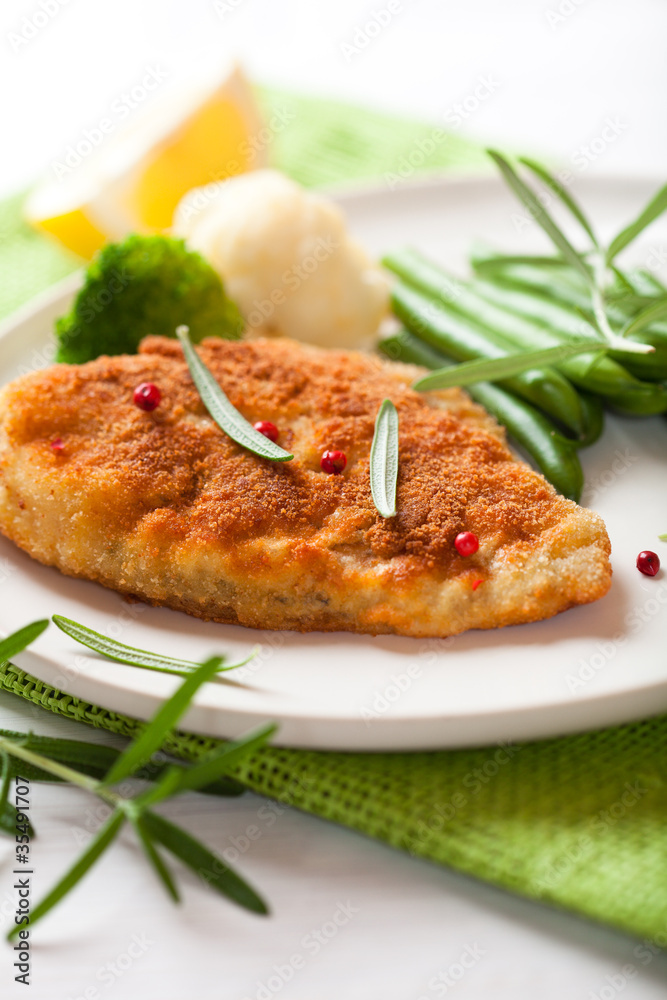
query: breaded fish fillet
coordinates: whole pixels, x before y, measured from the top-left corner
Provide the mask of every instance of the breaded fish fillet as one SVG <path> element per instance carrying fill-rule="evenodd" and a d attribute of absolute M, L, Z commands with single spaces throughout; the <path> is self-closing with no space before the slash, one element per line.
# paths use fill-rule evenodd
<path fill-rule="evenodd" d="M 357 353 L 321 350 L 286 340 L 228 341 L 209 338 L 197 349 L 232 401 L 250 421 L 271 420 L 280 430 L 279 443 L 296 455 L 290 463 L 264 461 L 234 444 L 209 417 L 194 387 L 177 341 L 149 336 L 136 356 L 103 357 L 81 366 L 58 365 L 17 379 L 0 393 L 0 530 L 33 557 L 70 575 L 87 578 L 124 593 L 208 619 L 265 629 L 324 630 L 439 636 L 542 619 L 603 596 L 610 586 L 609 539 L 600 517 L 559 496 L 541 476 L 513 458 L 496 423 L 459 389 L 419 394 L 409 387 L 421 370 Z M 392 398 L 400 414 L 400 462 L 397 517 L 385 520 L 375 511 L 369 485 L 369 454 L 377 411 L 385 397 Z M 161 406 L 149 414 L 133 404 L 133 389 L 142 382 L 154 382 L 162 392 Z M 342 475 L 328 475 L 319 468 L 323 450 L 343 449 L 348 463 Z M 479 536 L 479 552 L 463 559 L 453 546 L 456 535 L 466 529 Z"/>

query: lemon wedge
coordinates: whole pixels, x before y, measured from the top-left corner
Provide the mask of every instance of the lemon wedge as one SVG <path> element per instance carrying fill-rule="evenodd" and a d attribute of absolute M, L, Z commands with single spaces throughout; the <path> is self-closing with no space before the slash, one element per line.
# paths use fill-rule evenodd
<path fill-rule="evenodd" d="M 263 134 L 262 120 L 250 86 L 239 65 L 233 65 L 223 76 L 207 74 L 184 87 L 169 86 L 145 108 L 131 108 L 132 100 L 115 101 L 108 116 L 89 128 L 52 163 L 49 176 L 29 195 L 24 209 L 27 220 L 82 257 L 89 258 L 107 242 L 121 239 L 130 232 L 151 233 L 170 228 L 174 209 L 186 191 L 266 165 L 266 144 L 256 139 Z M 147 72 L 144 91 L 162 87 L 159 69 Z"/>

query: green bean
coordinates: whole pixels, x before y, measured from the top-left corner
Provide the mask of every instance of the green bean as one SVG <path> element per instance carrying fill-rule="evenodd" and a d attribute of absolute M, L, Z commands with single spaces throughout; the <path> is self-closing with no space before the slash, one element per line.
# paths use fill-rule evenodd
<path fill-rule="evenodd" d="M 653 354 L 624 358 L 622 362 L 632 374 L 649 381 L 667 379 L 667 322 L 663 321 L 652 322 L 649 327 L 630 335 L 629 339 L 638 340 L 651 344 L 655 349 Z M 639 311 L 655 303 L 656 299 L 667 296 L 667 289 L 653 273 L 643 270 L 635 270 L 624 276 L 632 290 L 631 294 L 621 295 L 613 301 L 626 322 L 634 318 Z M 612 352 L 612 358 L 617 356 Z"/>
<path fill-rule="evenodd" d="M 662 414 L 667 412 L 667 382 L 654 382 L 649 384 L 656 390 L 652 396 L 643 396 L 635 392 L 621 393 L 607 396 L 604 401 L 610 408 L 622 415 L 642 417 Z M 646 386 L 650 383 L 639 383 Z"/>
<path fill-rule="evenodd" d="M 580 462 L 572 442 L 559 434 L 548 418 L 530 404 L 518 398 L 498 385 L 481 382 L 466 388 L 467 392 L 505 427 L 511 436 L 533 460 L 545 477 L 563 495 L 574 500 L 579 500 L 583 484 L 583 475 Z M 447 366 L 451 361 L 406 330 L 380 342 L 379 348 L 389 358 L 433 369 Z"/>
<path fill-rule="evenodd" d="M 601 436 L 604 429 L 604 409 L 600 398 L 588 393 L 582 392 L 580 395 L 585 421 L 584 433 L 578 438 L 572 439 L 573 446 L 580 448 L 588 447 L 597 441 Z"/>
<path fill-rule="evenodd" d="M 630 356 L 614 351 L 610 352 L 609 357 L 622 363 L 625 368 L 634 376 L 647 382 L 659 382 L 667 378 L 667 332 L 651 329 L 646 329 L 635 334 L 631 334 L 629 339 L 652 345 L 655 349 L 654 353 L 645 355 L 639 354 Z"/>
<path fill-rule="evenodd" d="M 421 339 L 461 361 L 483 358 L 489 359 L 503 357 L 514 352 L 513 345 L 502 337 L 493 334 L 465 318 L 450 313 L 442 306 L 426 297 L 419 291 L 399 283 L 395 285 L 392 294 L 392 306 L 395 313 L 404 324 Z M 499 384 L 532 403 L 579 435 L 584 431 L 584 421 L 579 396 L 569 382 L 553 369 L 533 369 L 503 380 Z"/>
<path fill-rule="evenodd" d="M 507 304 L 501 307 L 487 298 L 486 287 L 492 298 L 495 286 L 485 283 L 485 295 L 481 294 L 479 285 L 452 284 L 452 279 L 439 268 L 414 251 L 407 251 L 385 258 L 386 266 L 421 290 L 423 294 L 439 297 L 438 306 L 443 310 L 468 319 L 475 327 L 500 336 L 516 347 L 528 350 L 557 346 L 569 337 L 544 321 L 534 321 L 517 314 L 517 302 L 521 293 L 507 290 Z M 575 384 L 588 391 L 600 395 L 625 412 L 648 415 L 664 412 L 667 407 L 667 394 L 661 383 L 640 381 L 614 360 L 608 357 L 599 358 L 592 365 L 590 356 L 580 355 L 562 361 L 556 367 Z M 556 316 L 561 317 L 560 307 L 546 301 L 545 310 Z M 579 337 L 585 334 L 585 322 L 582 318 L 576 321 L 580 324 Z M 449 299 L 443 298 L 443 288 L 449 289 Z M 570 336 L 575 335 L 575 325 L 570 325 Z"/>

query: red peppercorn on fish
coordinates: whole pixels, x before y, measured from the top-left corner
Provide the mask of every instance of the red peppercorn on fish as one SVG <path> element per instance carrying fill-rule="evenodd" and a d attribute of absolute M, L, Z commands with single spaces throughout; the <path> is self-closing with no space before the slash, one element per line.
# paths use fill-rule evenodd
<path fill-rule="evenodd" d="M 81 366 L 60 365 L 19 378 L 0 392 L 0 530 L 37 560 L 127 594 L 203 618 L 261 628 L 437 636 L 538 620 L 603 596 L 610 586 L 609 541 L 601 518 L 558 495 L 541 476 L 513 457 L 497 424 L 461 390 L 417 393 L 409 387 L 422 370 L 357 353 L 317 349 L 284 339 L 241 342 L 207 339 L 197 350 L 229 397 L 250 422 L 268 421 L 278 432 L 278 443 L 295 455 L 291 462 L 270 462 L 239 447 L 210 419 L 193 384 L 178 342 L 149 336 L 136 356 L 102 357 Z M 384 520 L 374 508 L 369 482 L 369 455 L 377 411 L 384 397 L 394 401 L 400 418 L 400 460 L 396 517 Z M 134 390 L 144 383 L 157 388 L 160 404 L 148 411 L 134 404 Z M 325 452 L 343 452 L 344 463 L 321 462 Z M 479 542 L 463 546 L 454 542 L 465 531 Z"/>

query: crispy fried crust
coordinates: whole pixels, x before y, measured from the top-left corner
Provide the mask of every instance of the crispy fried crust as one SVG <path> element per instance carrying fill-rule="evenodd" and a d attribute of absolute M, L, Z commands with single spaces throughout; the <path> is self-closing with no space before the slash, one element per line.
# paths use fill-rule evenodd
<path fill-rule="evenodd" d="M 603 596 L 610 586 L 609 541 L 600 517 L 559 496 L 542 477 L 512 457 L 500 428 L 459 390 L 418 394 L 409 387 L 420 370 L 360 354 L 311 348 L 284 339 L 237 342 L 208 339 L 200 353 L 233 402 L 250 421 L 271 420 L 281 429 L 280 444 L 296 455 L 291 463 L 272 463 L 245 452 L 220 431 L 205 411 L 176 342 L 150 336 L 136 356 L 103 357 L 82 366 L 59 365 L 18 379 L 0 393 L 0 530 L 35 558 L 64 572 L 204 618 L 262 628 L 437 636 L 537 620 Z M 400 464 L 397 517 L 385 520 L 374 509 L 369 486 L 369 453 L 377 410 L 384 397 L 392 398 L 400 414 Z M 156 382 L 163 394 L 159 409 L 147 414 L 132 404 L 133 389 L 142 381 Z M 344 475 L 325 475 L 318 464 L 323 449 L 345 450 L 348 462 Z M 481 539 L 478 554 L 460 558 L 452 542 L 459 531 L 472 530 Z M 62 438 L 63 451 L 51 449 L 55 438 Z"/>

